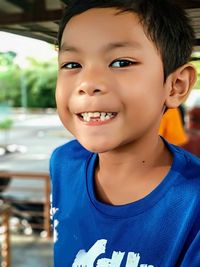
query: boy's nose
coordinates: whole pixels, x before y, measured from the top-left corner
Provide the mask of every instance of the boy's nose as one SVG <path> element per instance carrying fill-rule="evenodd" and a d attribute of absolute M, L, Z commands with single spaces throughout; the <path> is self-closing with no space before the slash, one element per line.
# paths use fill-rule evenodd
<path fill-rule="evenodd" d="M 97 95 L 105 94 L 107 91 L 108 85 L 107 87 L 106 79 L 105 75 L 98 73 L 99 74 L 92 72 L 94 73 L 89 73 L 85 75 L 82 75 L 81 79 L 80 79 L 78 84 L 77 91 L 79 95 L 84 95 L 86 94 L 90 96 Z"/>
<path fill-rule="evenodd" d="M 82 95 L 86 94 L 91 96 L 94 95 L 98 94 L 102 94 L 104 90 L 103 90 L 101 86 L 96 86 L 87 82 L 83 82 L 79 87 L 78 92 L 81 96 Z"/>

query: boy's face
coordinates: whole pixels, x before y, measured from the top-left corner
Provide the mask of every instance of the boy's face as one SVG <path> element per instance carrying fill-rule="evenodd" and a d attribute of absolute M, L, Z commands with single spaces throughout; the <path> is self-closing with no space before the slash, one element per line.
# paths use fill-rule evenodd
<path fill-rule="evenodd" d="M 116 9 L 110 8 L 100 9 L 91 9 L 83 13 L 72 18 L 68 23 L 63 33 L 61 48 L 59 52 L 59 69 L 56 93 L 56 98 L 59 115 L 64 125 L 79 141 L 84 146 L 89 150 L 96 152 L 104 152 L 121 148 L 139 141 L 139 142 L 157 135 L 160 120 L 167 93 L 164 82 L 162 61 L 160 55 L 153 44 L 146 36 L 142 26 L 139 22 L 138 16 L 132 13 L 127 13 L 116 14 Z"/>

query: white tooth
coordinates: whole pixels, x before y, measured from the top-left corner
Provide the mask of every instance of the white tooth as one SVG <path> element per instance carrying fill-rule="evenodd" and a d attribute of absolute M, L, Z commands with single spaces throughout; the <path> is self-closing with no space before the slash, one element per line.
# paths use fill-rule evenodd
<path fill-rule="evenodd" d="M 89 112 L 88 115 L 89 118 L 93 116 L 93 113 L 91 112 Z"/>
<path fill-rule="evenodd" d="M 95 117 L 99 117 L 100 116 L 100 112 L 94 112 L 93 115 Z"/>
<path fill-rule="evenodd" d="M 87 113 L 82 113 L 83 119 L 86 121 L 88 121 L 88 117 L 89 118 Z"/>
<path fill-rule="evenodd" d="M 115 116 L 114 115 L 114 114 L 110 112 L 106 113 L 107 112 L 84 112 L 86 113 L 81 113 L 82 116 L 85 121 L 89 122 L 91 118 L 92 117 L 96 118 L 100 118 L 101 121 L 104 121 L 109 119 Z"/>
<path fill-rule="evenodd" d="M 106 117 L 106 115 L 107 114 L 102 112 L 100 117 L 101 121 L 105 121 L 106 119 L 105 115 Z"/>
<path fill-rule="evenodd" d="M 90 113 L 86 113 L 86 121 L 89 122 L 90 120 Z"/>

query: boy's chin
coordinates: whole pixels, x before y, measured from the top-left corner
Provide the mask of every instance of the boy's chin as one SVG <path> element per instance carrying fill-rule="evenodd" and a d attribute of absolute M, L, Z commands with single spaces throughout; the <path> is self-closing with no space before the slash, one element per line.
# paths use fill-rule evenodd
<path fill-rule="evenodd" d="M 87 150 L 93 153 L 102 153 L 107 152 L 111 150 L 112 150 L 111 144 L 101 143 L 99 142 L 93 143 L 80 140 L 79 139 L 80 144 Z"/>

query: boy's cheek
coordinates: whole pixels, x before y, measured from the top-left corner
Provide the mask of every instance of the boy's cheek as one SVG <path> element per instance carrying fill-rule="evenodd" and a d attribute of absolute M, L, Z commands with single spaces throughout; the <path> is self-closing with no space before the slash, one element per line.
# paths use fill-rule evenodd
<path fill-rule="evenodd" d="M 60 120 L 65 128 L 71 132 L 71 121 L 72 123 L 71 118 L 70 113 L 69 113 L 67 108 L 66 107 L 62 105 L 58 105 L 57 112 L 59 116 Z"/>
<path fill-rule="evenodd" d="M 59 105 L 63 105 L 67 103 L 69 97 L 67 92 L 68 92 L 67 88 L 65 88 L 65 86 L 63 84 L 59 83 L 57 83 L 55 95 L 57 106 Z"/>

